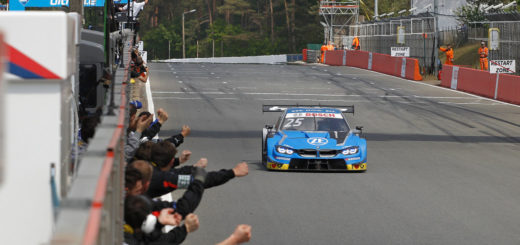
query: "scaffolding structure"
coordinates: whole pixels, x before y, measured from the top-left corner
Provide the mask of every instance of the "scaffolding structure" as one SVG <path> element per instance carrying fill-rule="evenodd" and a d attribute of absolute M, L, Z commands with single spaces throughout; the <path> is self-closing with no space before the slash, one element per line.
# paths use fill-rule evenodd
<path fill-rule="evenodd" d="M 359 0 L 320 0 L 320 4 L 319 13 L 323 18 L 325 22 L 321 22 L 324 28 L 324 41 L 326 42 L 330 41 L 334 43 L 339 45 L 342 41 L 341 35 L 342 36 L 348 35 L 349 30 L 348 25 L 358 24 L 359 8 Z"/>

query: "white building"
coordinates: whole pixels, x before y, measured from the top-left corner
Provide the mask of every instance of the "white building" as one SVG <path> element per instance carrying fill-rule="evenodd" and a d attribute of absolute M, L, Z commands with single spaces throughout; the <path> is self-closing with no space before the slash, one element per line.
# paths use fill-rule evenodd
<path fill-rule="evenodd" d="M 437 0 L 438 8 L 439 30 L 456 27 L 456 26 L 460 25 L 456 18 L 455 9 L 456 11 L 459 7 L 467 5 L 466 0 Z M 412 8 L 417 8 L 413 12 L 413 14 L 417 14 L 429 11 L 430 12 L 434 12 L 434 0 L 412 0 Z"/>

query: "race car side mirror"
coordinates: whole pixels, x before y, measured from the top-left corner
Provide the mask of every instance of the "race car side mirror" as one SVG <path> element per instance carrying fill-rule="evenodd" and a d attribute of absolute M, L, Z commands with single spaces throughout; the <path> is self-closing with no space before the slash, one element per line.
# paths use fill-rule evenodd
<path fill-rule="evenodd" d="M 273 129 L 274 127 L 274 125 L 265 125 L 265 128 L 268 129 Z"/>
<path fill-rule="evenodd" d="M 356 131 L 355 133 L 359 136 L 363 135 L 362 134 L 363 127 L 361 126 L 356 126 L 357 133 Z"/>

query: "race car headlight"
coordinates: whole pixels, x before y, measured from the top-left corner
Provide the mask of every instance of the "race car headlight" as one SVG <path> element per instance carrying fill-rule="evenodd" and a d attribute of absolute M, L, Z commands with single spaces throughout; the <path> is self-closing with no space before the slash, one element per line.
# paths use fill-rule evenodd
<path fill-rule="evenodd" d="M 288 147 L 281 146 L 277 146 L 276 149 L 276 150 L 278 153 L 290 155 L 294 153 L 294 150 Z"/>
<path fill-rule="evenodd" d="M 342 154 L 347 155 L 351 155 L 355 154 L 359 152 L 359 147 L 355 146 L 356 147 L 351 147 L 347 148 L 342 151 Z"/>

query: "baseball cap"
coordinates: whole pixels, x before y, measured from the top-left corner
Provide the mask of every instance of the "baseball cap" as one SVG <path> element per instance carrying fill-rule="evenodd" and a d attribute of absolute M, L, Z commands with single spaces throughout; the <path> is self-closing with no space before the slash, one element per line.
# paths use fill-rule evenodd
<path fill-rule="evenodd" d="M 130 101 L 130 104 L 135 106 L 137 110 L 138 109 L 141 109 L 142 107 L 142 103 L 140 101 L 136 100 L 134 101 Z"/>

